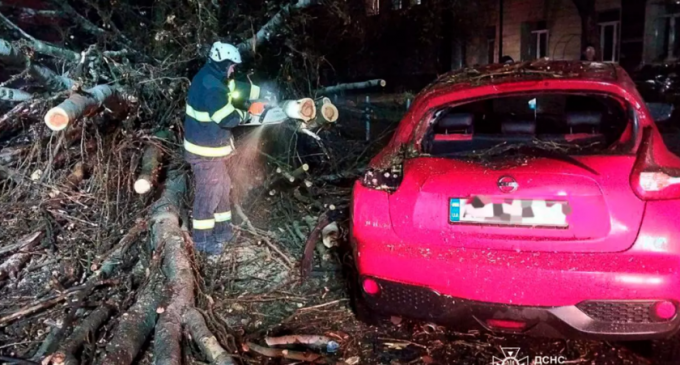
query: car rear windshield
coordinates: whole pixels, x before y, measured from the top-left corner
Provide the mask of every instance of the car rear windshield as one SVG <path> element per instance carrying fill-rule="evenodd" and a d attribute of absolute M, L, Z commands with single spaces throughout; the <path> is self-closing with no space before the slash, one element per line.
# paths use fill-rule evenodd
<path fill-rule="evenodd" d="M 429 126 L 422 142 L 423 151 L 431 156 L 450 157 L 462 156 L 467 158 L 482 155 L 506 155 L 509 151 L 524 150 L 545 150 L 571 155 L 589 155 L 621 153 L 633 130 L 631 114 L 626 106 L 620 100 L 606 95 L 590 94 L 543 93 L 496 97 L 439 109 L 430 117 Z"/>

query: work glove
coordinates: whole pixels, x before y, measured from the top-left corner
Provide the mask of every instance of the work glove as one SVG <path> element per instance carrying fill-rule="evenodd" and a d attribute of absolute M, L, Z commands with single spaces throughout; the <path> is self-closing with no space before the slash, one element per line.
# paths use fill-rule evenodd
<path fill-rule="evenodd" d="M 254 101 L 253 100 L 248 107 L 248 113 L 254 115 L 261 115 L 264 111 L 266 106 L 264 102 Z"/>

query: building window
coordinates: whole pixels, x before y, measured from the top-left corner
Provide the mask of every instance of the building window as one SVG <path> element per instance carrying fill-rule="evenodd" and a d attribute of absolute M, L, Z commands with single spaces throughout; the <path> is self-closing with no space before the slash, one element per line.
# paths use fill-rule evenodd
<path fill-rule="evenodd" d="M 548 53 L 547 51 L 548 45 L 548 41 L 549 31 L 546 29 L 539 30 L 535 30 L 531 32 L 531 46 L 530 54 L 533 59 L 537 59 L 547 57 Z"/>
<path fill-rule="evenodd" d="M 495 59 L 496 37 L 496 27 L 492 26 L 487 28 L 486 34 L 487 46 L 486 54 L 487 58 L 487 63 L 495 63 Z"/>
<path fill-rule="evenodd" d="M 618 62 L 619 38 L 619 26 L 620 22 L 615 21 L 613 22 L 599 23 L 600 33 L 600 42 L 602 53 L 602 61 L 607 62 Z"/>
<path fill-rule="evenodd" d="M 603 62 L 618 62 L 619 58 L 621 13 L 619 9 L 615 9 L 598 13 L 598 20 L 600 36 L 601 57 Z"/>
<path fill-rule="evenodd" d="M 663 53 L 665 60 L 676 60 L 680 55 L 680 14 L 672 14 L 665 17 L 664 22 L 665 24 L 663 36 Z"/>
<path fill-rule="evenodd" d="M 549 33 L 545 21 L 540 21 L 536 22 L 524 22 L 521 26 L 521 60 L 529 60 L 547 57 L 549 53 L 548 45 L 549 43 Z"/>
<path fill-rule="evenodd" d="M 413 6 L 417 5 L 421 5 L 422 4 L 422 0 L 411 0 L 411 5 Z"/>
<path fill-rule="evenodd" d="M 365 7 L 366 15 L 369 16 L 374 16 L 379 14 L 380 6 L 379 8 L 380 0 L 365 0 Z"/>

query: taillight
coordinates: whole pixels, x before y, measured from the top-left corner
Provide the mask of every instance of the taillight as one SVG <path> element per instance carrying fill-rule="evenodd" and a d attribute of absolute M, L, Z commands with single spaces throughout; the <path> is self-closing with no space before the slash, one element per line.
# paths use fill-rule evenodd
<path fill-rule="evenodd" d="M 403 178 L 401 165 L 395 165 L 387 169 L 377 169 L 369 168 L 364 174 L 361 179 L 362 185 L 368 188 L 393 192 L 398 188 Z"/>
<path fill-rule="evenodd" d="M 645 127 L 643 131 L 642 139 L 638 154 L 630 179 L 631 185 L 637 196 L 644 200 L 655 200 L 680 199 L 680 168 L 676 167 L 663 166 L 658 163 L 654 155 L 652 127 Z"/>

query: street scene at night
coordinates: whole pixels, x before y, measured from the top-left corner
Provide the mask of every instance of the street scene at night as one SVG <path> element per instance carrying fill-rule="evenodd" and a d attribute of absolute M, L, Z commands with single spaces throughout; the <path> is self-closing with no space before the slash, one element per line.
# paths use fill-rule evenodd
<path fill-rule="evenodd" d="M 211 365 L 281 364 L 386 365 L 436 364 L 449 365 L 680 365 L 680 57 L 680 0 L 0 0 L 0 364 Z"/>

